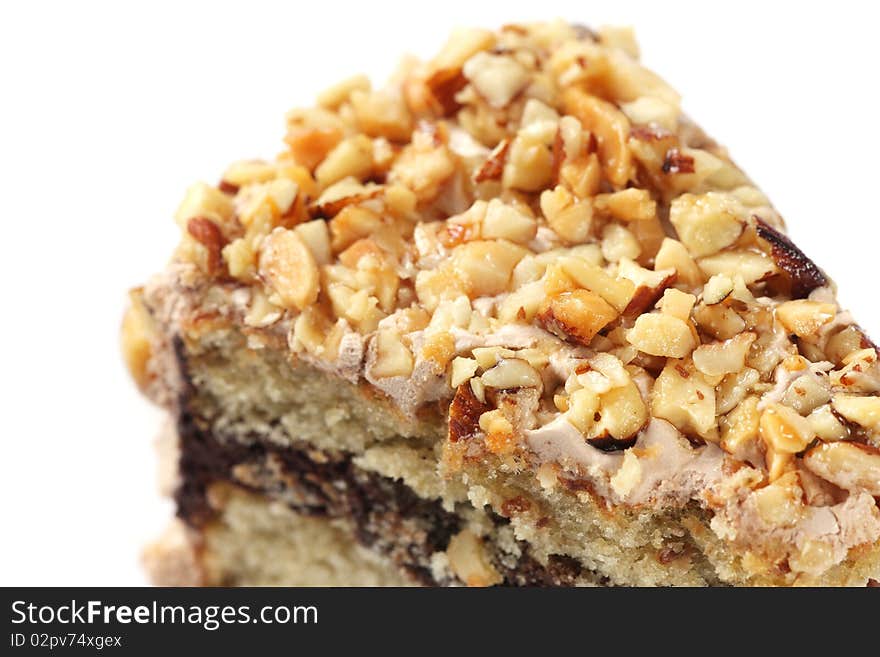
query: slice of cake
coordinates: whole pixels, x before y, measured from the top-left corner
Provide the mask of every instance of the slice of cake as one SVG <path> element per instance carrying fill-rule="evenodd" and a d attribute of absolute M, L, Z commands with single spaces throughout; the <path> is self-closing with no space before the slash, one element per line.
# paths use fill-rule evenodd
<path fill-rule="evenodd" d="M 836 303 L 833 283 L 784 235 L 782 218 L 721 149 L 681 113 L 678 94 L 638 62 L 638 49 L 626 30 L 590 30 L 557 22 L 457 31 L 431 62 L 408 61 L 387 87 L 375 89 L 360 75 L 322 92 L 315 107 L 289 113 L 284 151 L 273 162 L 245 161 L 230 166 L 219 184 L 192 186 L 175 216 L 183 237 L 169 267 L 132 295 L 122 337 L 131 372 L 143 391 L 170 412 L 175 430 L 163 443 L 179 519 L 147 555 L 155 579 L 163 583 L 329 585 L 865 585 L 880 577 L 880 368 L 876 346 Z"/>

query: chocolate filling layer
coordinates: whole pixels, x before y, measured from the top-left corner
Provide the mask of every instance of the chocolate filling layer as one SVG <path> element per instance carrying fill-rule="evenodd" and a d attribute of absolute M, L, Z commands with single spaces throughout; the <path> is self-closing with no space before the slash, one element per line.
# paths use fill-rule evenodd
<path fill-rule="evenodd" d="M 315 517 L 344 518 L 351 522 L 359 543 L 386 556 L 420 583 L 427 585 L 444 585 L 452 582 L 435 580 L 430 569 L 431 555 L 446 549 L 451 538 L 461 527 L 460 516 L 444 509 L 439 501 L 421 498 L 402 482 L 357 468 L 346 454 L 315 450 L 305 446 L 281 446 L 256 435 L 218 435 L 208 422 L 193 412 L 193 392 L 191 383 L 180 397 L 177 426 L 180 443 L 179 473 L 181 482 L 175 493 L 178 516 L 191 526 L 200 530 L 213 520 L 216 514 L 209 501 L 208 489 L 212 483 L 228 482 L 283 502 L 299 513 Z M 546 567 L 529 555 L 527 544 L 520 543 L 521 553 L 518 557 L 498 551 L 492 558 L 506 585 L 519 586 L 570 586 L 584 572 L 579 562 L 567 557 L 551 557 Z M 183 347 L 179 342 L 175 344 L 182 375 L 188 374 Z M 505 518 L 491 514 L 496 525 L 507 523 Z"/>

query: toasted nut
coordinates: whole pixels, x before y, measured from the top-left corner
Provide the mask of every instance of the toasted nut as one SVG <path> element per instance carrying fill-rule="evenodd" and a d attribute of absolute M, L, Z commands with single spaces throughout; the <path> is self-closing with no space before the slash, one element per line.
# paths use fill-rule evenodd
<path fill-rule="evenodd" d="M 791 453 L 779 451 L 770 446 L 765 446 L 765 465 L 769 481 L 772 483 L 794 470 L 795 466 L 795 456 Z"/>
<path fill-rule="evenodd" d="M 713 305 L 723 302 L 734 290 L 734 282 L 732 278 L 726 274 L 718 274 L 710 278 L 705 285 L 701 297 L 702 301 L 707 305 Z"/>
<path fill-rule="evenodd" d="M 693 334 L 687 323 L 676 317 L 664 314 L 650 313 L 638 317 L 633 328 L 626 332 L 627 341 L 641 351 L 650 355 L 674 358 L 683 358 L 690 354 L 696 345 Z"/>
<path fill-rule="evenodd" d="M 380 330 L 376 335 L 376 357 L 371 369 L 371 374 L 378 378 L 383 378 L 399 376 L 409 376 L 412 372 L 414 363 L 412 354 L 407 346 L 403 342 L 400 335 L 396 331 L 388 330 Z"/>
<path fill-rule="evenodd" d="M 689 361 L 670 360 L 656 381 L 651 393 L 651 403 L 653 415 L 667 420 L 688 436 L 695 434 L 707 440 L 718 440 L 715 414 L 716 406 L 714 389 L 693 366 Z"/>
<path fill-rule="evenodd" d="M 244 322 L 247 326 L 256 327 L 266 327 L 272 325 L 280 319 L 283 313 L 283 309 L 270 302 L 267 296 L 261 290 L 254 290 L 250 308 L 244 318 Z"/>
<path fill-rule="evenodd" d="M 454 69 L 461 68 L 467 60 L 479 51 L 491 49 L 495 42 L 495 34 L 489 30 L 473 28 L 456 28 L 435 58 L 430 63 L 431 70 Z"/>
<path fill-rule="evenodd" d="M 657 304 L 663 314 L 675 317 L 685 322 L 690 321 L 690 316 L 696 301 L 696 296 L 671 288 L 666 290 L 658 304 Z"/>
<path fill-rule="evenodd" d="M 726 194 L 711 192 L 702 195 L 684 194 L 673 201 L 670 207 L 670 221 L 675 228 L 681 241 L 694 257 L 698 258 L 713 254 L 734 243 L 743 232 L 744 224 L 740 218 L 746 214 L 745 208 L 734 198 Z"/>
<path fill-rule="evenodd" d="M 204 217 L 192 217 L 187 223 L 187 231 L 204 249 L 206 256 L 203 262 L 203 269 L 210 275 L 216 275 L 220 270 L 222 262 L 221 253 L 226 241 L 220 229 L 215 222 Z"/>
<path fill-rule="evenodd" d="M 402 97 L 385 90 L 375 91 L 356 90 L 351 93 L 351 103 L 358 126 L 365 134 L 371 137 L 384 137 L 392 141 L 401 142 L 408 140 L 413 129 L 413 121 Z"/>
<path fill-rule="evenodd" d="M 493 108 L 504 108 L 527 85 L 530 77 L 528 71 L 513 57 L 506 55 L 496 55 L 483 52 L 478 52 L 465 62 L 463 69 L 464 76 L 469 80 L 476 90 Z"/>
<path fill-rule="evenodd" d="M 874 496 L 880 495 L 880 450 L 869 446 L 850 442 L 837 442 L 833 443 L 821 443 L 807 452 L 804 457 L 804 465 L 812 472 L 822 478 L 846 490 L 864 490 Z"/>
<path fill-rule="evenodd" d="M 625 497 L 633 491 L 642 479 L 642 469 L 640 461 L 630 448 L 624 454 L 623 462 L 618 470 L 612 477 L 610 481 L 612 488 L 617 495 L 621 497 Z"/>
<path fill-rule="evenodd" d="M 846 419 L 874 432 L 880 432 L 880 397 L 864 397 L 840 393 L 834 395 L 832 403 L 834 410 Z"/>
<path fill-rule="evenodd" d="M 711 276 L 719 274 L 726 274 L 730 276 L 737 274 L 741 275 L 744 281 L 748 285 L 765 279 L 777 272 L 775 265 L 767 256 L 762 253 L 750 251 L 726 251 L 699 259 L 699 266 L 705 274 Z"/>
<path fill-rule="evenodd" d="M 656 304 L 670 286 L 675 282 L 676 276 L 675 271 L 670 269 L 653 271 L 642 267 L 629 260 L 623 259 L 618 264 L 617 276 L 631 281 L 637 286 L 633 297 L 624 312 L 625 317 L 633 318 L 638 316 Z"/>
<path fill-rule="evenodd" d="M 617 311 L 598 295 L 587 290 L 580 289 L 562 293 L 551 297 L 546 300 L 537 314 L 538 321 L 549 331 L 563 338 L 588 346 L 595 335 L 618 316 Z"/>
<path fill-rule="evenodd" d="M 747 367 L 742 370 L 728 375 L 717 388 L 716 394 L 717 410 L 718 415 L 726 414 L 739 404 L 760 380 L 760 375 L 758 371 L 752 368 Z"/>
<path fill-rule="evenodd" d="M 321 186 L 327 187 L 348 177 L 352 177 L 360 180 L 366 178 L 373 169 L 373 143 L 366 135 L 357 135 L 341 142 L 330 152 L 317 168 L 315 172 L 316 179 Z"/>
<path fill-rule="evenodd" d="M 796 300 L 782 303 L 776 309 L 776 316 L 786 330 L 800 337 L 807 337 L 816 334 L 822 326 L 828 323 L 834 318 L 837 309 L 835 305 L 806 300 Z"/>
<path fill-rule="evenodd" d="M 769 524 L 776 526 L 781 525 L 794 525 L 801 519 L 803 507 L 803 491 L 800 486 L 797 473 L 789 472 L 769 485 L 756 491 L 753 495 L 757 510 L 764 521 Z"/>
<path fill-rule="evenodd" d="M 244 281 L 251 282 L 256 278 L 256 273 L 257 257 L 258 253 L 254 245 L 255 240 L 244 238 L 237 238 L 233 240 L 222 249 L 221 254 L 231 277 Z"/>
<path fill-rule="evenodd" d="M 529 133 L 539 137 L 546 143 L 550 144 L 555 141 L 559 127 L 560 116 L 553 108 L 535 98 L 528 98 L 525 103 L 520 123 L 520 129 L 527 129 Z"/>
<path fill-rule="evenodd" d="M 746 327 L 745 321 L 734 310 L 723 304 L 708 305 L 700 304 L 695 309 L 693 315 L 695 321 L 701 330 L 718 339 L 723 340 L 730 339 L 744 331 Z"/>
<path fill-rule="evenodd" d="M 590 433 L 595 422 L 595 416 L 598 411 L 600 399 L 598 394 L 591 389 L 583 388 L 572 391 L 566 402 L 567 407 L 566 414 L 566 419 L 583 434 L 586 435 Z"/>
<path fill-rule="evenodd" d="M 259 160 L 242 160 L 234 163 L 227 168 L 222 177 L 223 181 L 228 184 L 237 187 L 242 187 L 250 184 L 267 182 L 276 177 L 278 170 L 274 164 Z"/>
<path fill-rule="evenodd" d="M 571 87 L 562 94 L 566 114 L 570 114 L 579 120 L 585 129 L 596 135 L 599 143 L 599 153 L 605 175 L 612 184 L 619 188 L 624 187 L 633 174 L 632 158 L 627 143 L 630 131 L 629 122 L 624 114 L 612 104 L 597 97 L 590 95 L 576 87 Z"/>
<path fill-rule="evenodd" d="M 423 130 L 419 130 L 414 133 L 411 145 L 407 146 L 396 160 L 388 176 L 389 181 L 399 183 L 413 191 L 419 199 L 424 200 L 436 197 L 443 183 L 455 173 L 455 164 L 447 145 L 437 142 L 432 134 Z"/>
<path fill-rule="evenodd" d="M 831 400 L 831 391 L 826 377 L 807 373 L 794 380 L 785 392 L 782 399 L 782 403 L 792 408 L 802 415 L 806 415 Z"/>
<path fill-rule="evenodd" d="M 592 427 L 589 438 L 593 440 L 609 437 L 616 441 L 624 441 L 633 438 L 644 427 L 648 420 L 648 411 L 637 386 L 630 380 L 627 384 L 613 388 L 600 396 L 599 411 L 599 418 Z"/>
<path fill-rule="evenodd" d="M 815 437 L 809 422 L 795 411 L 789 407 L 778 404 L 771 404 L 766 407 L 761 416 L 760 425 L 760 434 L 765 443 L 777 452 L 784 454 L 795 454 L 804 450 Z"/>
<path fill-rule="evenodd" d="M 646 221 L 656 216 L 656 202 L 652 199 L 647 189 L 630 188 L 616 192 L 597 195 L 593 201 L 593 206 L 596 211 L 602 214 L 621 221 L 632 222 Z"/>
<path fill-rule="evenodd" d="M 638 258 L 641 252 L 641 247 L 635 236 L 627 228 L 615 223 L 610 223 L 603 228 L 601 250 L 606 261 L 615 263 L 623 259 L 634 259 Z"/>
<path fill-rule="evenodd" d="M 551 152 L 544 143 L 532 135 L 520 133 L 512 142 L 508 152 L 502 176 L 502 185 L 506 188 L 515 189 L 530 192 L 536 192 L 545 188 L 550 184 L 553 174 L 553 160 Z"/>
<path fill-rule="evenodd" d="M 478 240 L 456 247 L 453 251 L 451 262 L 454 271 L 471 297 L 488 296 L 499 294 L 507 289 L 514 266 L 528 253 L 525 249 L 504 240 Z"/>
<path fill-rule="evenodd" d="M 381 192 L 382 188 L 371 183 L 364 185 L 354 177 L 346 177 L 326 188 L 309 208 L 314 216 L 332 218 L 345 208 L 353 204 L 362 202 L 378 196 Z"/>
<path fill-rule="evenodd" d="M 481 369 L 487 370 L 495 366 L 497 363 L 506 358 L 511 359 L 515 357 L 516 353 L 509 349 L 497 346 L 491 347 L 480 347 L 472 349 L 472 354 Z"/>
<path fill-rule="evenodd" d="M 463 582 L 468 586 L 480 587 L 489 586 L 500 583 L 502 579 L 488 557 L 482 543 L 481 539 L 469 530 L 465 529 L 454 536 L 450 540 L 446 552 L 452 572 Z"/>
<path fill-rule="evenodd" d="M 376 329 L 380 320 L 385 316 L 379 308 L 379 300 L 371 294 L 369 288 L 361 289 L 356 291 L 347 285 L 340 283 L 332 283 L 327 286 L 327 294 L 330 299 L 333 310 L 336 316 L 349 320 L 360 333 L 367 333 Z"/>
<path fill-rule="evenodd" d="M 759 397 L 753 395 L 745 398 L 721 420 L 721 438 L 720 445 L 725 451 L 742 460 L 752 460 L 759 452 L 757 447 L 759 435 L 760 412 L 758 410 Z"/>
<path fill-rule="evenodd" d="M 695 367 L 704 374 L 711 376 L 719 376 L 743 370 L 745 366 L 745 359 L 756 337 L 755 333 L 743 333 L 723 342 L 698 346 L 694 351 L 693 356 Z"/>
<path fill-rule="evenodd" d="M 479 419 L 479 424 L 480 428 L 485 434 L 485 444 L 488 450 L 498 455 L 509 454 L 514 450 L 516 443 L 514 433 L 514 428 L 510 421 L 503 415 L 502 411 L 497 409 L 484 412 Z"/>
<path fill-rule="evenodd" d="M 829 378 L 831 383 L 835 388 L 843 389 L 847 392 L 874 393 L 880 391 L 880 365 L 878 365 L 877 351 L 873 348 L 855 350 L 844 357 L 842 363 L 843 367 L 830 373 Z"/>
<path fill-rule="evenodd" d="M 328 229 L 326 221 L 320 219 L 301 224 L 295 227 L 294 231 L 300 238 L 307 247 L 318 265 L 324 265 L 329 263 L 331 258 L 331 248 Z"/>
<path fill-rule="evenodd" d="M 383 226 L 382 218 L 376 213 L 371 210 L 355 205 L 347 205 L 328 223 L 332 237 L 331 244 L 332 250 L 337 253 L 343 251 L 356 241 L 370 236 L 378 232 Z"/>
<path fill-rule="evenodd" d="M 704 275 L 686 248 L 682 243 L 670 238 L 665 238 L 662 243 L 660 249 L 655 257 L 655 270 L 672 269 L 677 272 L 677 282 L 690 287 L 696 287 L 702 284 Z"/>
<path fill-rule="evenodd" d="M 658 98 L 645 96 L 628 103 L 622 103 L 621 108 L 633 124 L 647 125 L 654 124 L 671 131 L 676 128 L 680 112 L 679 107 Z"/>
<path fill-rule="evenodd" d="M 302 240 L 294 231 L 277 227 L 262 243 L 260 249 L 259 272 L 274 290 L 278 297 L 282 306 L 302 310 L 316 301 L 319 289 L 319 272 L 311 252 Z"/>
<path fill-rule="evenodd" d="M 485 161 L 475 173 L 473 179 L 475 183 L 480 183 L 489 180 L 497 180 L 501 178 L 506 160 L 508 150 L 510 146 L 510 140 L 505 138 L 490 152 Z"/>
<path fill-rule="evenodd" d="M 540 387 L 542 383 L 540 375 L 527 361 L 516 358 L 506 358 L 501 360 L 493 367 L 484 373 L 481 378 L 484 385 L 491 388 L 502 389 L 513 389 L 523 387 Z"/>
<path fill-rule="evenodd" d="M 841 363 L 850 354 L 855 351 L 868 347 L 868 342 L 864 333 L 856 325 L 851 325 L 831 336 L 828 340 L 825 348 L 825 352 L 827 359 L 836 364 Z"/>
<path fill-rule="evenodd" d="M 316 108 L 305 110 L 297 110 L 289 114 L 287 118 L 288 124 L 285 140 L 290 148 L 290 153 L 294 161 L 305 167 L 308 171 L 312 171 L 343 138 L 345 125 L 341 119 L 334 113 L 325 109 Z"/>
<path fill-rule="evenodd" d="M 297 318 L 289 339 L 291 349 L 297 353 L 304 351 L 314 356 L 323 357 L 327 354 L 325 340 L 332 327 L 331 322 L 318 306 L 311 306 L 303 311 Z"/>
<path fill-rule="evenodd" d="M 429 312 L 434 312 L 443 300 L 453 299 L 459 296 L 468 294 L 469 290 L 465 288 L 465 284 L 457 274 L 451 263 L 447 262 L 433 270 L 422 270 L 417 273 L 415 284 L 415 289 L 419 303 Z"/>
<path fill-rule="evenodd" d="M 564 272 L 582 287 L 592 291 L 599 295 L 620 312 L 626 309 L 635 294 L 635 287 L 633 283 L 626 279 L 615 278 L 607 273 L 602 269 L 579 258 L 567 257 L 559 261 Z"/>
<path fill-rule="evenodd" d="M 456 389 L 462 384 L 466 382 L 474 376 L 478 368 L 478 364 L 476 360 L 471 358 L 457 357 L 452 360 L 451 379 L 451 386 Z"/>
<path fill-rule="evenodd" d="M 807 417 L 812 431 L 822 440 L 828 442 L 832 442 L 840 440 L 846 440 L 849 436 L 849 432 L 845 425 L 839 421 L 832 409 L 831 405 L 827 404 L 813 410 Z"/>
<path fill-rule="evenodd" d="M 326 89 L 317 96 L 317 103 L 323 107 L 331 109 L 336 109 L 340 105 L 348 100 L 352 92 L 357 91 L 369 91 L 371 86 L 369 78 L 365 75 L 359 74 L 341 81 Z"/>
<path fill-rule="evenodd" d="M 813 290 L 828 284 L 827 276 L 799 249 L 792 243 L 790 239 L 759 218 L 756 222 L 756 231 L 758 236 L 769 243 L 773 260 L 789 279 L 791 283 L 791 294 L 795 299 L 805 297 Z"/>
<path fill-rule="evenodd" d="M 558 185 L 555 189 L 542 192 L 540 199 L 541 210 L 552 230 L 569 244 L 577 244 L 585 242 L 589 236 L 592 220 L 592 205 L 586 202 L 576 201 L 569 191 Z"/>
<path fill-rule="evenodd" d="M 500 304 L 497 315 L 499 320 L 506 323 L 523 322 L 530 323 L 548 299 L 546 289 L 542 281 L 534 281 L 520 286 L 507 296 Z"/>
<path fill-rule="evenodd" d="M 190 187 L 175 214 L 175 220 L 181 228 L 185 228 L 189 220 L 194 217 L 204 217 L 222 226 L 229 222 L 234 212 L 233 202 L 228 195 L 215 188 L 204 183 L 199 183 Z"/>
<path fill-rule="evenodd" d="M 121 330 L 121 343 L 123 355 L 130 374 L 140 389 L 144 389 L 152 379 L 148 366 L 152 353 L 152 344 L 155 333 L 152 319 L 144 303 L 141 289 L 130 291 L 129 296 L 130 304 L 124 315 Z"/>
<path fill-rule="evenodd" d="M 489 239 L 494 238 L 506 239 L 519 244 L 526 244 L 535 237 L 537 226 L 535 219 L 525 214 L 515 207 L 504 203 L 498 199 L 492 199 L 488 204 L 482 224 L 482 237 Z"/>

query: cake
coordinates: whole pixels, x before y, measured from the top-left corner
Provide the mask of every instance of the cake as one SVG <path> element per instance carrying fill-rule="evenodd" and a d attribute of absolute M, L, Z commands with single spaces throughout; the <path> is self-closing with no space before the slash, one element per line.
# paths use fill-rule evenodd
<path fill-rule="evenodd" d="M 272 161 L 239 161 L 217 183 L 192 185 L 176 213 L 181 239 L 166 269 L 132 292 L 121 335 L 128 367 L 141 390 L 170 414 L 160 451 L 178 516 L 145 555 L 156 583 L 204 585 L 484 586 L 871 585 L 880 577 L 880 368 L 876 346 L 836 300 L 833 282 L 788 237 L 780 214 L 726 153 L 681 112 L 678 93 L 639 63 L 638 46 L 625 28 L 592 29 L 557 21 L 456 31 L 433 60 L 407 59 L 386 86 L 374 89 L 362 74 L 327 88 L 314 106 L 287 114 L 284 150 Z"/>

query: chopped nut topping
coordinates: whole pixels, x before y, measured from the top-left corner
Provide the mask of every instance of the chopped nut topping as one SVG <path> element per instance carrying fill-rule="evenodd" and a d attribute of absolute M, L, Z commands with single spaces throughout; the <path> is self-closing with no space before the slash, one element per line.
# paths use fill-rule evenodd
<path fill-rule="evenodd" d="M 528 244 L 535 236 L 537 225 L 535 219 L 525 214 L 517 208 L 503 203 L 497 199 L 493 199 L 488 203 L 482 225 L 482 237 L 487 238 L 497 238 L 506 239 L 519 244 Z"/>
<path fill-rule="evenodd" d="M 514 58 L 508 55 L 494 55 L 481 51 L 472 56 L 464 65 L 463 70 L 465 76 L 471 83 L 479 94 L 494 108 L 503 108 L 525 87 L 529 80 L 528 71 Z"/>
<path fill-rule="evenodd" d="M 683 358 L 690 354 L 696 343 L 692 332 L 688 324 L 679 318 L 664 314 L 645 314 L 638 317 L 633 328 L 626 333 L 627 341 L 644 353 L 672 358 Z"/>
<path fill-rule="evenodd" d="M 670 422 L 686 435 L 696 435 L 708 440 L 717 440 L 717 434 L 715 393 L 714 389 L 688 361 L 680 361 L 670 360 L 654 384 L 651 398 L 653 414 Z"/>
<path fill-rule="evenodd" d="M 833 398 L 832 405 L 835 411 L 848 420 L 874 432 L 880 433 L 880 397 L 863 397 L 846 394 L 836 394 Z"/>
<path fill-rule="evenodd" d="M 763 411 L 760 421 L 760 435 L 767 445 L 777 452 L 785 454 L 792 454 L 800 452 L 815 438 L 808 421 L 792 409 L 778 404 L 772 404 Z"/>
<path fill-rule="evenodd" d="M 145 389 L 152 379 L 149 369 L 149 362 L 152 355 L 152 343 L 155 331 L 150 315 L 142 300 L 142 290 L 136 289 L 129 294 L 130 304 L 123 318 L 121 333 L 122 352 L 130 374 L 140 388 Z"/>
<path fill-rule="evenodd" d="M 775 309 L 777 317 L 787 331 L 801 337 L 806 337 L 816 334 L 822 326 L 830 322 L 836 314 L 836 306 L 829 304 L 803 300 L 784 302 Z"/>
<path fill-rule="evenodd" d="M 302 310 L 317 300 L 319 285 L 319 277 L 316 263 L 311 252 L 296 232 L 277 227 L 263 242 L 260 252 L 260 273 L 268 282 L 277 295 L 282 306 Z"/>
<path fill-rule="evenodd" d="M 403 342 L 396 332 L 388 330 L 380 330 L 376 336 L 376 359 L 371 371 L 372 375 L 378 378 L 382 378 L 398 376 L 409 376 L 413 368 L 413 358 L 409 349 Z"/>
<path fill-rule="evenodd" d="M 636 60 L 637 49 L 628 35 L 611 30 L 587 34 L 561 22 L 456 32 L 433 61 L 408 61 L 388 84 L 374 89 L 365 76 L 350 77 L 320 94 L 316 107 L 291 111 L 286 118 L 285 150 L 273 161 L 240 161 L 227 168 L 218 186 L 191 186 L 174 216 L 182 235 L 174 260 L 187 265 L 186 284 L 210 301 L 211 322 L 239 325 L 251 345 L 275 344 L 285 333 L 292 358 L 372 383 L 413 416 L 419 403 L 448 402 L 450 471 L 482 458 L 519 472 L 532 468 L 548 489 L 575 476 L 590 493 L 636 506 L 667 498 L 666 485 L 713 514 L 710 531 L 737 533 L 736 515 L 748 506 L 755 520 L 773 529 L 743 551 L 743 567 L 765 568 L 769 558 L 801 573 L 819 572 L 843 553 L 809 536 L 782 555 L 773 537 L 795 535 L 817 507 L 838 505 L 847 490 L 880 494 L 880 366 L 876 346 L 837 304 L 828 277 L 781 232 L 783 222 L 764 196 L 711 140 L 681 114 L 679 96 Z M 154 319 L 137 292 L 122 329 L 125 359 L 140 386 L 153 385 Z M 470 585 L 501 581 L 475 530 L 465 529 L 451 540 L 447 554 L 454 574 Z M 677 445 L 654 444 L 657 425 L 666 429 Z M 741 510 L 729 491 L 750 487 Z"/>
<path fill-rule="evenodd" d="M 512 389 L 522 387 L 537 387 L 541 385 L 541 377 L 527 361 L 516 358 L 506 358 L 501 360 L 493 367 L 484 373 L 481 378 L 483 384 L 487 387 L 499 389 Z"/>
<path fill-rule="evenodd" d="M 738 372 L 744 369 L 746 357 L 751 346 L 756 338 L 755 334 L 746 332 L 738 335 L 721 343 L 708 344 L 699 346 L 693 353 L 693 360 L 696 368 L 704 374 L 711 376 L 718 376 Z"/>
<path fill-rule="evenodd" d="M 826 444 L 820 444 L 808 451 L 804 458 L 804 465 L 811 471 L 822 478 L 848 490 L 864 490 L 875 496 L 880 495 L 880 450 L 869 446 L 847 442 L 837 442 Z"/>
<path fill-rule="evenodd" d="M 618 312 L 600 296 L 588 290 L 581 289 L 561 293 L 547 299 L 537 314 L 539 322 L 550 332 L 583 345 L 589 345 L 595 335 L 617 317 Z"/>
<path fill-rule="evenodd" d="M 682 243 L 686 246 L 693 257 L 697 258 L 713 254 L 735 242 L 743 232 L 744 226 L 741 217 L 745 211 L 738 202 L 726 195 L 714 192 L 710 192 L 701 196 L 690 194 L 684 194 L 673 201 L 670 207 L 670 220 L 677 232 Z"/>

